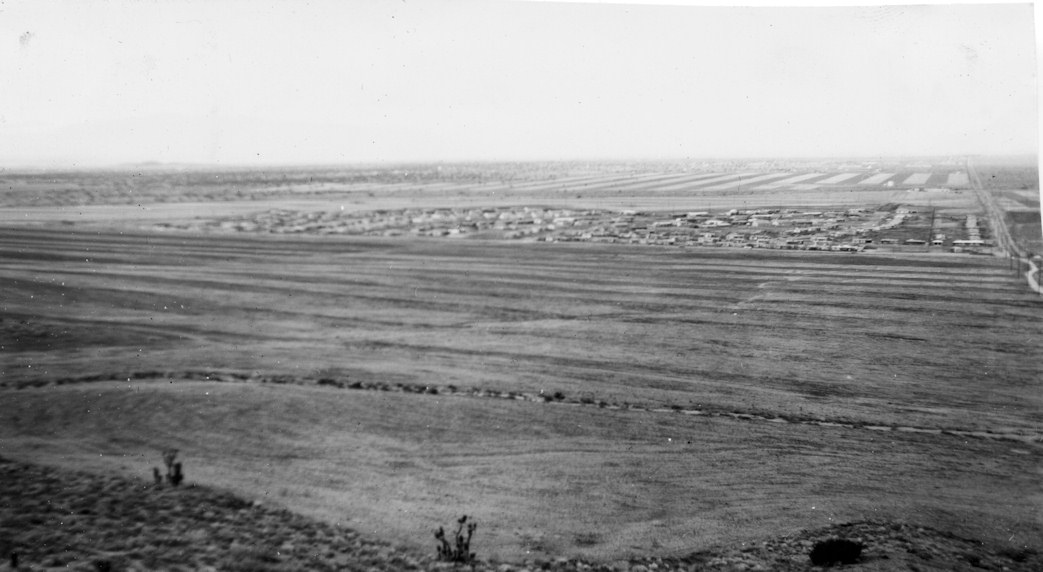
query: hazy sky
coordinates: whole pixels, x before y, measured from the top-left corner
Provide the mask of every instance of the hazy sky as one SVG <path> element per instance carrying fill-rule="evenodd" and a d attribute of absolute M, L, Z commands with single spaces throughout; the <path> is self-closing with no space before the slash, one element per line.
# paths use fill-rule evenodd
<path fill-rule="evenodd" d="M 58 164 L 83 166 L 142 161 L 213 163 L 326 163 L 429 160 L 457 160 L 1036 153 L 1038 137 L 1035 47 L 1032 5 L 947 5 L 858 8 L 716 8 L 695 6 L 481 1 L 196 2 L 0 1 L 0 165 Z"/>

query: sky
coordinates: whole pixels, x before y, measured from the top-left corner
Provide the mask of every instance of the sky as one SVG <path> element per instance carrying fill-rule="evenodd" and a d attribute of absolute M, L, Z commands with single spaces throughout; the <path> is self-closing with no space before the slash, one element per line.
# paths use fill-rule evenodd
<path fill-rule="evenodd" d="M 722 7 L 647 4 L 413 0 L 332 2 L 316 1 L 0 1 L 0 166 L 98 166 L 143 162 L 243 165 L 445 161 L 645 159 L 1003 154 L 1036 154 L 1039 139 L 1036 47 L 1033 4 L 892 5 L 869 7 Z"/>

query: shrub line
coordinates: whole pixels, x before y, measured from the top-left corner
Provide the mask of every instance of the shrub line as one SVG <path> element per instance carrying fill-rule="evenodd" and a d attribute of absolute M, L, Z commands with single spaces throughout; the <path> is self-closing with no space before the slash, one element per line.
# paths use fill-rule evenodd
<path fill-rule="evenodd" d="M 708 405 L 693 406 L 674 405 L 666 406 L 597 399 L 587 393 L 579 397 L 569 396 L 560 391 L 538 393 L 471 387 L 400 382 L 362 381 L 328 376 L 316 377 L 221 370 L 198 370 L 166 371 L 147 370 L 127 373 L 95 374 L 76 377 L 9 382 L 3 385 L 21 388 L 112 381 L 140 381 L 165 380 L 171 383 L 178 381 L 199 381 L 314 386 L 353 390 L 376 391 L 461 397 L 502 399 L 563 405 L 596 407 L 609 410 L 681 414 L 747 421 L 780 423 L 834 428 L 941 435 L 963 439 L 1001 440 L 1035 444 L 1043 443 L 1043 435 L 968 429 L 870 423 L 840 418 L 828 418 L 789 414 L 752 409 L 743 411 Z"/>

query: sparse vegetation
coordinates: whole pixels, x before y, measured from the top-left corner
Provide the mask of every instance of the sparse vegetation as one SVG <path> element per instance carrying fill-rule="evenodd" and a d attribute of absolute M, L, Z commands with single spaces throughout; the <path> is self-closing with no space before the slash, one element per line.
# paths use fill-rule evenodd
<path fill-rule="evenodd" d="M 437 548 L 438 558 L 443 561 L 466 564 L 475 561 L 476 555 L 469 550 L 472 538 L 477 526 L 475 522 L 467 522 L 468 517 L 464 514 L 457 522 L 457 528 L 451 537 L 447 536 L 444 528 L 440 527 L 435 533 L 435 538 L 440 542 Z"/>
<path fill-rule="evenodd" d="M 179 486 L 184 479 L 184 475 L 182 471 L 182 464 L 176 460 L 179 451 L 176 449 L 167 449 L 162 452 L 162 457 L 167 469 L 166 476 L 166 482 L 175 487 Z M 157 485 L 160 483 L 159 472 L 158 468 L 153 468 L 153 475 Z"/>
<path fill-rule="evenodd" d="M 147 491 L 133 480 L 0 460 L 0 555 L 8 555 L 15 570 L 39 570 L 59 567 L 75 570 L 196 570 L 209 569 L 260 572 L 367 570 L 391 572 L 450 569 L 463 563 L 477 572 L 515 572 L 548 569 L 558 572 L 576 572 L 597 570 L 678 572 L 694 570 L 771 570 L 775 572 L 807 571 L 807 545 L 829 539 L 857 537 L 872 544 L 875 559 L 893 569 L 965 570 L 968 564 L 986 569 L 1035 572 L 1043 568 L 1043 559 L 1032 549 L 997 546 L 924 527 L 894 522 L 853 523 L 773 537 L 755 545 L 717 546 L 681 557 L 641 556 L 611 564 L 577 558 L 535 559 L 514 563 L 480 561 L 468 550 L 449 549 L 469 558 L 465 563 L 395 547 L 351 529 L 301 517 L 286 510 L 270 508 L 200 486 L 180 491 Z M 575 546 L 591 548 L 606 541 L 598 534 L 584 533 L 573 536 Z M 83 509 L 69 513 L 69 505 L 83 503 Z"/>
<path fill-rule="evenodd" d="M 852 564 L 857 562 L 864 548 L 863 543 L 843 538 L 830 538 L 815 543 L 809 556 L 812 563 L 818 566 L 832 566 L 838 564 Z"/>
<path fill-rule="evenodd" d="M 432 562 L 428 532 L 416 533 L 416 514 L 436 514 L 446 505 L 431 467 L 450 467 L 458 493 L 490 514 L 512 515 L 502 528 L 483 525 L 480 552 L 520 559 L 570 557 L 629 558 L 620 538 L 637 537 L 642 550 L 674 551 L 698 519 L 700 543 L 711 546 L 773 536 L 808 522 L 797 510 L 813 495 L 837 515 L 875 514 L 888 521 L 930 518 L 924 524 L 1000 543 L 1014 524 L 1025 537 L 1042 538 L 1030 506 L 1008 504 L 1039 459 L 1034 382 L 1038 375 L 1039 301 L 1003 261 L 961 256 L 906 256 L 904 244 L 851 254 L 587 244 L 502 243 L 476 231 L 503 218 L 504 232 L 543 225 L 546 239 L 583 230 L 582 213 L 602 209 L 613 221 L 603 237 L 661 243 L 710 221 L 689 212 L 743 209 L 727 222 L 768 236 L 799 229 L 798 240 L 866 224 L 892 224 L 900 207 L 919 205 L 897 227 L 863 237 L 925 238 L 936 230 L 958 240 L 974 201 L 971 192 L 862 188 L 792 191 L 695 197 L 686 187 L 717 164 L 664 173 L 617 171 L 626 193 L 593 177 L 579 190 L 540 171 L 516 178 L 510 205 L 495 204 L 503 193 L 451 186 L 470 179 L 371 173 L 286 174 L 150 175 L 135 183 L 134 201 L 210 200 L 231 190 L 277 203 L 225 205 L 212 214 L 231 222 L 268 208 L 301 210 L 272 223 L 313 235 L 326 223 L 300 203 L 320 194 L 338 221 L 415 214 L 403 227 L 428 225 L 427 215 L 483 216 L 467 233 L 482 240 L 444 241 L 337 236 L 205 235 L 171 230 L 197 214 L 167 204 L 151 213 L 158 226 L 81 231 L 82 222 L 1 228 L 5 295 L 0 331 L 8 361 L 0 379 L 0 437 L 11 454 L 36 460 L 147 474 L 147 466 L 121 467 L 131 453 L 149 458 L 172 437 L 208 470 L 197 475 L 251 496 L 261 485 L 276 501 L 321 518 L 349 507 L 381 521 L 380 536 L 408 544 Z M 159 551 L 184 551 L 220 517 L 220 531 L 254 508 L 247 500 L 195 505 L 175 453 L 153 472 L 146 502 L 163 502 L 174 519 L 209 516 L 130 554 L 149 570 L 172 565 Z M 293 548 L 275 535 L 199 555 L 198 566 L 292 569 L 312 538 Z M 46 535 L 106 526 L 90 519 L 110 508 L 79 499 L 50 513 L 1 514 L 0 527 Z M 15 181 L 8 205 L 123 201 L 103 188 L 112 175 L 94 174 L 79 193 L 39 177 Z M 76 556 L 77 547 L 41 555 L 21 550 L 23 565 L 124 562 L 108 553 Z M 936 550 L 906 527 L 900 555 L 944 562 Z M 447 555 L 471 557 L 469 525 L 440 537 Z M 806 567 L 811 543 L 826 537 L 821 531 L 778 547 Z M 1029 569 L 1039 559 L 1019 546 L 1008 559 Z M 1028 193 L 1005 192 L 1004 199 L 1037 209 Z M 1038 237 L 1038 219 L 1018 213 L 1025 233 Z M 935 172 L 925 186 L 943 185 L 951 164 Z M 366 553 L 355 563 L 394 562 L 393 557 Z M 961 567 L 977 545 L 956 543 Z M 790 218 L 773 211 L 798 198 Z M 541 539 L 525 547 L 517 540 L 536 531 Z M 429 231 L 462 221 L 443 217 Z M 831 486 L 809 484 L 809 470 Z M 987 553 L 977 563 L 1000 569 Z M 945 495 L 936 494 L 937 478 L 945 478 Z M 56 498 L 35 488 L 28 498 Z M 427 182 L 448 186 L 430 194 Z M 342 553 L 328 545 L 328 562 Z M 383 192 L 403 182 L 414 188 Z"/>

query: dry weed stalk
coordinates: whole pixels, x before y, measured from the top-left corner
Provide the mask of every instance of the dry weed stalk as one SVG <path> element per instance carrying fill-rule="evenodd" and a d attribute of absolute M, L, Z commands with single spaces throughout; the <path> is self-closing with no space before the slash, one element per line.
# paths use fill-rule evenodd
<path fill-rule="evenodd" d="M 473 563 L 476 557 L 475 553 L 470 552 L 470 543 L 476 528 L 476 523 L 467 524 L 467 516 L 465 515 L 457 520 L 458 524 L 452 543 L 447 537 L 444 530 L 441 526 L 435 533 L 435 538 L 441 542 L 438 548 L 438 556 L 440 560 L 457 563 Z M 466 523 L 466 536 L 462 532 Z"/>
<path fill-rule="evenodd" d="M 167 468 L 166 481 L 176 487 L 183 481 L 184 477 L 182 470 L 182 464 L 176 461 L 178 450 L 171 448 L 163 451 L 162 454 L 163 461 Z M 153 476 L 157 485 L 161 484 L 162 480 L 158 468 L 153 468 Z"/>

